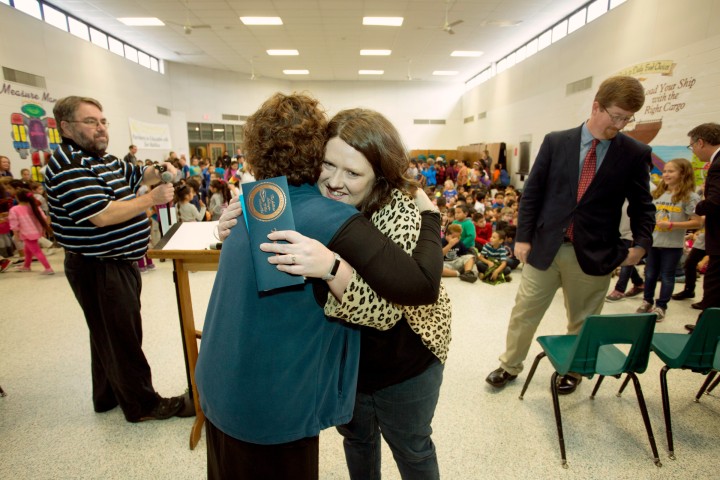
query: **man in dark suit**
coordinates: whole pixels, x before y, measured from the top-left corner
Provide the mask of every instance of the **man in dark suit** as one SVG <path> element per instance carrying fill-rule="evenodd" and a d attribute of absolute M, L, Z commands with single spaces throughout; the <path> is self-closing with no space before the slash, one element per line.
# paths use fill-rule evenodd
<path fill-rule="evenodd" d="M 688 134 L 691 142 L 688 147 L 701 161 L 710 163 L 705 182 L 705 197 L 696 207 L 696 214 L 705 216 L 705 227 L 706 253 L 709 257 L 708 267 L 703 282 L 703 300 L 695 305 L 701 309 L 713 307 L 720 307 L 720 153 L 720 125 L 715 123 L 706 123 L 693 128 Z M 694 325 L 685 325 L 690 330 L 694 330 Z"/>
<path fill-rule="evenodd" d="M 577 334 L 587 316 L 600 313 L 608 290 L 612 271 L 619 265 L 636 265 L 651 247 L 655 210 L 649 190 L 649 171 L 652 149 L 619 132 L 644 104 L 644 90 L 639 81 L 631 76 L 610 77 L 601 84 L 593 102 L 590 118 L 580 127 L 546 135 L 523 190 L 520 207 L 515 250 L 516 257 L 525 264 L 515 304 L 510 318 L 505 352 L 500 357 L 501 367 L 490 373 L 486 380 L 492 386 L 500 389 L 520 373 L 539 324 L 550 305 L 558 288 L 563 288 L 568 321 L 568 334 Z M 635 245 L 628 249 L 620 239 L 619 226 L 625 198 L 629 203 L 628 211 Z M 582 378 L 569 374 L 559 379 L 559 393 L 572 393 Z"/>

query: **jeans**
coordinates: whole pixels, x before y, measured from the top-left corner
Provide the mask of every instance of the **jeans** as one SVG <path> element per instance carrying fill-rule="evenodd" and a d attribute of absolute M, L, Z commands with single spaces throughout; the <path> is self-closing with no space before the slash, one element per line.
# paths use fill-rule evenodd
<path fill-rule="evenodd" d="M 431 423 L 438 400 L 444 366 L 438 362 L 422 373 L 401 383 L 377 391 L 371 394 L 357 393 L 353 416 L 350 423 L 336 428 L 344 438 L 344 449 L 351 480 L 377 480 L 381 478 L 381 458 L 380 433 L 391 449 L 402 479 L 409 480 L 439 479 L 439 471 L 435 447 L 430 437 L 432 432 Z"/>
<path fill-rule="evenodd" d="M 704 257 L 705 255 L 705 250 L 703 249 L 692 248 L 686 259 L 684 266 L 685 282 L 684 290 L 691 293 L 694 293 L 697 280 L 697 266 Z"/>
<path fill-rule="evenodd" d="M 619 275 L 614 290 L 625 293 L 629 279 L 631 280 L 634 286 L 639 286 L 643 285 L 643 279 L 639 274 L 636 267 L 633 265 L 621 267 Z M 623 239 L 623 242 L 629 249 L 632 245 L 632 241 Z"/>
<path fill-rule="evenodd" d="M 682 248 L 663 248 L 653 247 L 648 254 L 645 270 L 645 279 L 644 300 L 652 304 L 656 285 L 659 278 L 661 285 L 659 295 L 656 302 L 656 306 L 661 308 L 666 309 L 674 289 L 675 281 L 675 271 L 682 254 Z"/>

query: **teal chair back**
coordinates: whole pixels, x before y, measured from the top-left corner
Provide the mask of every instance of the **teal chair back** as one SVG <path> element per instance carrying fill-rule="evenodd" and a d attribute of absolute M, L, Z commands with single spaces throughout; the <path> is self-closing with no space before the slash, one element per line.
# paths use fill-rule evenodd
<path fill-rule="evenodd" d="M 656 315 L 652 313 L 642 314 L 596 315 L 590 316 L 586 319 L 574 345 L 574 351 L 567 358 L 565 365 L 555 365 L 550 351 L 545 350 L 558 371 L 562 376 L 568 372 L 575 372 L 591 378 L 595 373 L 606 376 L 612 376 L 627 372 L 634 372 L 641 373 L 646 370 L 648 362 L 651 342 L 656 322 Z M 627 354 L 615 345 L 629 345 L 624 350 L 630 349 Z"/>
<path fill-rule="evenodd" d="M 665 363 L 671 368 L 684 368 L 704 372 L 716 369 L 720 366 L 720 359 L 718 353 L 720 353 L 720 308 L 711 308 L 705 310 L 700 317 L 694 330 L 681 353 L 676 359 Z"/>

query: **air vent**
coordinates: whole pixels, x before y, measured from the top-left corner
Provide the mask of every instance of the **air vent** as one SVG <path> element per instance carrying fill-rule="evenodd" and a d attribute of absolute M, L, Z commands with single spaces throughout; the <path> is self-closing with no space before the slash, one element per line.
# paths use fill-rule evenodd
<path fill-rule="evenodd" d="M 414 124 L 418 125 L 421 124 L 429 124 L 430 122 L 430 120 L 426 119 L 414 119 Z"/>
<path fill-rule="evenodd" d="M 167 108 L 163 107 L 157 106 L 157 112 L 158 114 L 167 116 L 171 116 L 171 110 Z"/>
<path fill-rule="evenodd" d="M 235 121 L 246 121 L 249 117 L 245 115 L 227 114 L 222 114 L 222 120 Z"/>
<path fill-rule="evenodd" d="M 473 122 L 475 120 L 474 116 L 464 117 L 464 122 L 465 124 Z"/>
<path fill-rule="evenodd" d="M 414 119 L 414 124 L 418 125 L 423 124 L 427 125 L 428 124 L 438 125 L 442 125 L 446 124 L 446 120 L 442 119 Z"/>
<path fill-rule="evenodd" d="M 487 112 L 482 112 L 477 115 L 478 120 L 483 119 L 487 117 Z"/>
<path fill-rule="evenodd" d="M 21 71 L 12 69 L 7 67 L 3 67 L 3 71 L 4 79 L 11 82 L 18 83 L 43 89 L 46 89 L 46 81 L 44 77 Z"/>
<path fill-rule="evenodd" d="M 446 120 L 442 119 L 434 119 L 436 120 L 431 119 L 430 122 L 430 124 L 437 125 L 444 125 L 446 124 Z"/>
<path fill-rule="evenodd" d="M 592 81 L 593 77 L 586 77 L 586 78 L 567 84 L 566 89 L 566 95 L 570 95 L 573 94 L 590 89 L 592 86 Z"/>

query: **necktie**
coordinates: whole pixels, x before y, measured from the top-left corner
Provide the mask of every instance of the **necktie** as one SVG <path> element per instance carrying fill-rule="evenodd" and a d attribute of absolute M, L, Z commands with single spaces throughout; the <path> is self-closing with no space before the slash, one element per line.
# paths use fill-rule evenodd
<path fill-rule="evenodd" d="M 579 202 L 590 184 L 595 174 L 597 162 L 596 148 L 599 140 L 593 138 L 592 144 L 585 158 L 579 180 L 576 200 Z M 565 235 L 572 241 L 574 240 L 574 222 L 571 222 Z"/>

